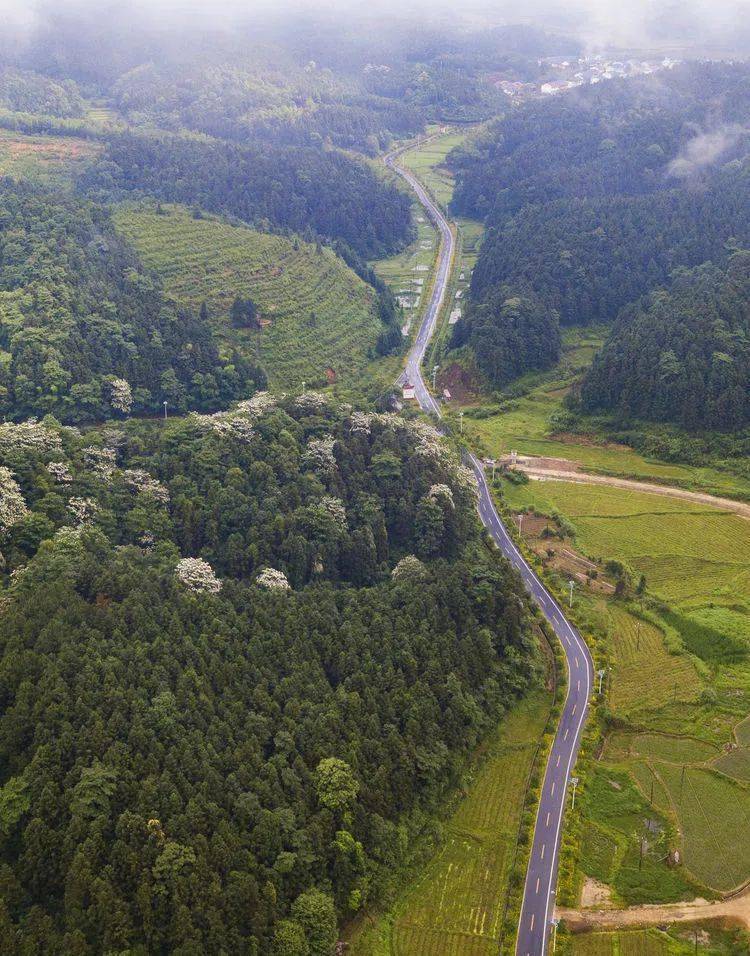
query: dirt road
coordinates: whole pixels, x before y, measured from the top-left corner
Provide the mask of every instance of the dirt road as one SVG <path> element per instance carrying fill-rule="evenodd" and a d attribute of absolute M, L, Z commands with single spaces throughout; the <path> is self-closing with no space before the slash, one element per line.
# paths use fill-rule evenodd
<path fill-rule="evenodd" d="M 524 472 L 533 480 L 551 480 L 604 485 L 702 503 L 721 510 L 729 511 L 745 518 L 750 518 L 750 503 L 742 502 L 705 493 L 654 483 L 608 476 L 588 474 L 574 469 L 574 462 L 569 462 L 569 468 L 561 467 L 566 463 L 560 459 L 545 459 L 519 456 L 515 468 Z"/>
<path fill-rule="evenodd" d="M 604 930 L 654 926 L 682 922 L 690 922 L 702 920 L 727 920 L 750 929 L 750 888 L 746 888 L 741 894 L 729 899 L 710 902 L 699 898 L 686 903 L 644 905 L 618 909 L 586 909 L 556 908 L 556 915 L 565 921 L 568 927 L 574 932 L 590 930 Z"/>

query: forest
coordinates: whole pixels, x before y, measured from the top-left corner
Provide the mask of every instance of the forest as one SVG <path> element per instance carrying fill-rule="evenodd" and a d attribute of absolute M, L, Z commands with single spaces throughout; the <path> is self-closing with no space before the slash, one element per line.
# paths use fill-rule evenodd
<path fill-rule="evenodd" d="M 80 187 L 96 195 L 115 196 L 134 192 L 232 215 L 251 224 L 276 226 L 303 233 L 308 232 L 343 241 L 362 257 L 377 257 L 396 250 L 411 234 L 410 200 L 403 192 L 377 178 L 374 172 L 363 162 L 336 151 L 300 147 L 244 146 L 218 141 L 206 142 L 193 138 L 170 136 L 148 137 L 130 133 L 113 136 L 101 161 L 81 177 Z"/>
<path fill-rule="evenodd" d="M 737 431 L 750 426 L 750 402 L 747 395 L 750 370 L 750 252 L 735 251 L 725 271 L 708 262 L 692 270 L 677 271 L 669 289 L 661 289 L 621 312 L 610 336 L 581 385 L 579 406 L 585 411 L 614 411 L 622 420 L 639 419 L 672 422 L 690 430 Z"/>
<path fill-rule="evenodd" d="M 472 278 L 469 307 L 453 331 L 452 346 L 469 345 L 490 387 L 503 387 L 524 371 L 549 368 L 555 360 L 560 325 L 617 324 L 635 336 L 644 323 L 629 326 L 629 316 L 642 297 L 671 284 L 675 275 L 708 262 L 725 268 L 732 248 L 750 245 L 750 167 L 747 156 L 750 139 L 740 120 L 750 104 L 750 69 L 744 64 L 686 64 L 650 77 L 602 83 L 515 109 L 479 131 L 473 141 L 448 157 L 458 179 L 453 205 L 457 212 L 486 219 L 487 231 Z M 639 402 L 639 414 L 662 420 L 664 410 Z M 504 305 L 519 297 L 530 303 L 519 317 Z M 736 412 L 719 414 L 715 421 L 736 421 Z M 710 359 L 698 374 L 710 378 Z M 613 338 L 610 359 L 622 340 Z M 684 420 L 681 411 L 669 415 Z"/>
<path fill-rule="evenodd" d="M 311 392 L 279 403 L 262 391 L 230 411 L 159 424 L 132 423 L 82 435 L 52 420 L 0 426 L 4 574 L 9 575 L 0 645 L 0 729 L 4 769 L 0 800 L 0 945 L 4 952 L 55 953 L 133 952 L 323 954 L 332 952 L 338 923 L 384 895 L 415 829 L 455 782 L 466 754 L 528 685 L 537 668 L 520 581 L 479 535 L 472 483 L 430 426 L 388 415 L 357 412 Z"/>

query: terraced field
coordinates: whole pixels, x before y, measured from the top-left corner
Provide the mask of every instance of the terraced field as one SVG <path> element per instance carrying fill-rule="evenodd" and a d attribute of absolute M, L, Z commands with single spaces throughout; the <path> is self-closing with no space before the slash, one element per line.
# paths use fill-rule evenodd
<path fill-rule="evenodd" d="M 522 797 L 545 715 L 543 702 L 538 699 L 519 707 L 503 725 L 495 740 L 491 744 L 489 755 L 473 782 L 468 795 L 448 824 L 446 844 L 411 893 L 395 926 L 393 937 L 394 953 L 398 956 L 440 956 L 451 953 L 489 954 L 496 952 L 507 878 L 518 828 Z"/>
<path fill-rule="evenodd" d="M 353 956 L 496 956 L 509 875 L 520 819 L 523 797 L 533 758 L 547 715 L 550 700 L 544 692 L 531 695 L 506 718 L 487 748 L 479 768 L 467 787 L 467 793 L 446 825 L 440 850 L 409 887 L 390 916 L 350 943 Z"/>
<path fill-rule="evenodd" d="M 375 312 L 373 291 L 327 248 L 319 249 L 301 240 L 266 234 L 207 215 L 197 220 L 183 207 L 165 206 L 161 215 L 152 207 L 123 206 L 115 212 L 116 227 L 135 247 L 145 264 L 162 278 L 166 291 L 181 304 L 197 311 L 204 301 L 226 352 L 238 347 L 265 367 L 273 388 L 299 387 L 303 380 L 315 386 L 327 382 L 326 370 L 330 368 L 344 385 L 356 382 L 371 361 L 373 348 L 383 326 Z M 264 327 L 260 332 L 233 328 L 228 315 L 235 296 L 250 297 L 257 304 Z"/>
<path fill-rule="evenodd" d="M 576 529 L 575 545 L 591 558 L 620 560 L 637 575 L 645 573 L 648 594 L 662 600 L 640 619 L 625 603 L 581 595 L 582 606 L 591 606 L 590 616 L 596 631 L 605 636 L 612 670 L 608 676 L 608 707 L 623 729 L 609 735 L 603 755 L 604 766 L 627 772 L 653 810 L 673 822 L 685 869 L 700 884 L 722 893 L 750 878 L 750 718 L 750 661 L 750 521 L 697 503 L 606 487 L 547 481 L 506 487 L 507 501 L 514 508 L 532 506 L 544 513 L 558 512 Z M 583 801 L 582 834 L 584 873 L 613 884 L 621 899 L 632 901 L 632 889 L 607 844 L 617 817 L 617 795 L 604 789 L 596 813 Z M 653 893 L 658 893 L 669 871 L 662 865 L 662 872 L 654 871 Z"/>

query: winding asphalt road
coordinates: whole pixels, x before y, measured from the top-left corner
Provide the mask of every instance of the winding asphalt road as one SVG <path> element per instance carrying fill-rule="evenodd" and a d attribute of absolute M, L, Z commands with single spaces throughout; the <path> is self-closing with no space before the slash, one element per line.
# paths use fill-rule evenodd
<path fill-rule="evenodd" d="M 473 469 L 479 484 L 479 512 L 482 522 L 503 554 L 519 572 L 527 589 L 538 605 L 560 641 L 567 662 L 568 684 L 565 702 L 545 771 L 526 877 L 515 956 L 545 956 L 551 936 L 558 868 L 560 839 L 567 794 L 593 687 L 593 665 L 589 649 L 577 631 L 566 619 L 562 609 L 518 550 L 496 511 L 482 465 L 473 454 L 467 453 L 467 464 Z M 437 272 L 429 303 L 399 382 L 408 381 L 414 385 L 417 399 L 423 410 L 441 418 L 440 406 L 425 384 L 421 368 L 425 352 L 434 331 L 447 291 L 455 250 L 455 236 L 443 213 L 422 185 L 408 169 L 398 165 L 398 157 L 403 150 L 398 150 L 385 157 L 386 165 L 404 178 L 415 192 L 441 237 Z"/>

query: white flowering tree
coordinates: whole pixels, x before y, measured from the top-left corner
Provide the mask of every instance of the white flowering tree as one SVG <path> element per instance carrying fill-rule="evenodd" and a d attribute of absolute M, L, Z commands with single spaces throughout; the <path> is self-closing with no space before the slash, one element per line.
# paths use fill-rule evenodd
<path fill-rule="evenodd" d="M 158 502 L 166 504 L 169 500 L 169 494 L 168 490 L 159 480 L 155 478 L 146 471 L 141 469 L 125 469 L 122 473 L 124 481 L 132 490 L 149 495 Z"/>
<path fill-rule="evenodd" d="M 334 522 L 337 528 L 343 531 L 347 529 L 347 518 L 345 506 L 341 499 L 333 496 L 323 496 L 318 503 L 317 507 Z"/>
<path fill-rule="evenodd" d="M 50 461 L 46 466 L 47 471 L 56 482 L 63 484 L 72 482 L 73 478 L 67 463 L 62 461 Z"/>
<path fill-rule="evenodd" d="M 17 523 L 24 519 L 29 512 L 19 486 L 10 470 L 2 465 L 0 469 L 0 531 L 6 532 Z"/>
<path fill-rule="evenodd" d="M 426 572 L 426 568 L 422 561 L 413 555 L 406 555 L 396 564 L 391 573 L 392 579 L 397 580 L 417 580 L 423 578 Z"/>
<path fill-rule="evenodd" d="M 249 399 L 241 401 L 236 405 L 236 411 L 247 414 L 253 418 L 260 418 L 264 413 L 277 405 L 277 399 L 267 391 L 259 391 Z"/>
<path fill-rule="evenodd" d="M 367 413 L 359 411 L 355 411 L 351 413 L 349 422 L 350 426 L 350 434 L 370 435 L 373 416 Z"/>
<path fill-rule="evenodd" d="M 321 438 L 311 438 L 308 442 L 302 460 L 317 471 L 328 475 L 334 472 L 337 466 L 334 450 L 336 439 L 332 434 Z"/>
<path fill-rule="evenodd" d="M 295 401 L 295 405 L 299 408 L 310 411 L 322 408 L 326 406 L 328 402 L 326 395 L 322 393 L 314 391 L 306 391 L 298 396 Z"/>
<path fill-rule="evenodd" d="M 116 466 L 117 453 L 115 449 L 110 447 L 90 446 L 83 449 L 82 451 L 86 465 L 97 477 L 106 480 L 110 479 L 114 473 Z"/>
<path fill-rule="evenodd" d="M 441 483 L 432 485 L 427 496 L 431 499 L 445 504 L 452 509 L 455 509 L 455 504 L 452 489 L 446 484 Z"/>
<path fill-rule="evenodd" d="M 97 503 L 90 498 L 76 497 L 71 497 L 67 505 L 67 509 L 76 521 L 79 527 L 81 527 L 91 522 L 98 509 Z"/>
<path fill-rule="evenodd" d="M 43 424 L 39 423 L 37 419 L 32 418 L 22 423 L 14 423 L 8 422 L 0 424 L 0 451 L 23 449 L 51 452 L 60 450 L 62 446 L 60 435 L 55 431 Z"/>
<path fill-rule="evenodd" d="M 113 409 L 125 415 L 129 414 L 132 408 L 133 400 L 132 392 L 130 384 L 124 379 L 120 378 L 115 378 L 110 383 L 110 403 Z"/>
<path fill-rule="evenodd" d="M 291 586 L 285 574 L 281 571 L 270 567 L 266 567 L 261 570 L 256 578 L 256 583 L 260 586 L 270 590 L 289 590 Z"/>
<path fill-rule="evenodd" d="M 212 414 L 203 415 L 196 413 L 192 413 L 191 418 L 195 425 L 203 432 L 210 431 L 222 438 L 231 439 L 245 443 L 249 443 L 255 434 L 252 421 L 247 415 L 228 412 L 219 412 Z"/>
<path fill-rule="evenodd" d="M 215 574 L 209 563 L 199 558 L 182 558 L 178 563 L 175 570 L 176 577 L 187 589 L 195 593 L 218 593 L 222 587 L 222 583 Z"/>

